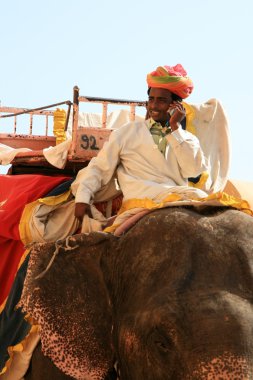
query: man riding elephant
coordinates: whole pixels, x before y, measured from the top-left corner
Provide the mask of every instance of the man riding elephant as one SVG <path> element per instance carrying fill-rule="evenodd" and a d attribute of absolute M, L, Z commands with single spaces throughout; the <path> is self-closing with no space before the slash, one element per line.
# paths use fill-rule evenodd
<path fill-rule="evenodd" d="M 159 211 L 149 215 L 119 241 L 111 235 L 102 234 L 67 238 L 64 250 L 69 251 L 64 257 L 68 261 L 61 264 L 61 242 L 34 247 L 26 287 L 21 304 L 40 326 L 43 351 L 65 373 L 77 379 L 113 379 L 112 367 L 118 360 L 124 379 L 160 379 L 206 379 L 205 373 L 227 375 L 222 369 L 224 365 L 228 365 L 228 372 L 234 373 L 233 362 L 240 365 L 240 374 L 248 376 L 252 366 L 245 358 L 245 337 L 242 333 L 242 342 L 237 346 L 236 339 L 230 342 L 229 333 L 241 323 L 232 317 L 234 313 L 240 314 L 236 306 L 230 310 L 226 305 L 231 301 L 226 296 L 219 298 L 215 294 L 229 291 L 230 280 L 227 273 L 225 286 L 219 276 L 216 286 L 208 288 L 207 294 L 197 291 L 205 285 L 205 274 L 211 264 L 212 272 L 221 259 L 221 272 L 225 271 L 222 256 L 218 261 L 212 256 L 221 245 L 228 227 L 230 216 L 235 219 L 232 224 L 234 228 L 238 221 L 249 230 L 252 222 L 227 211 L 227 216 L 216 216 L 210 211 L 211 222 L 192 211 L 172 209 Z M 162 66 L 147 76 L 148 88 L 147 120 L 140 122 L 131 122 L 112 132 L 109 140 L 87 167 L 81 170 L 71 187 L 75 198 L 75 216 L 80 221 L 92 211 L 91 206 L 100 191 L 104 192 L 116 177 L 123 195 L 123 206 L 116 220 L 115 226 L 125 212 L 161 208 L 170 205 L 234 205 L 232 201 L 218 193 L 225 186 L 228 164 L 226 138 L 222 139 L 225 149 L 209 144 L 218 141 L 208 136 L 202 147 L 204 129 L 210 124 L 219 137 L 226 136 L 226 123 L 223 112 L 218 102 L 212 100 L 199 108 L 195 107 L 196 115 L 202 115 L 195 127 L 200 127 L 200 140 L 189 126 L 193 120 L 192 111 L 182 100 L 192 92 L 193 84 L 181 64 L 174 67 Z M 223 331 L 225 318 L 228 318 L 223 347 L 219 349 L 215 331 Z M 39 379 L 44 378 L 42 365 L 37 372 L 28 372 L 27 379 Z M 213 320 L 205 324 L 201 321 L 213 310 L 218 310 Z M 205 350 L 205 343 L 197 346 L 204 335 L 207 343 L 206 355 L 198 355 L 198 351 Z M 225 129 L 213 125 L 217 114 Z M 61 373 L 55 374 L 56 369 L 53 364 L 51 378 L 61 378 Z M 222 150 L 225 158 L 223 165 L 216 157 Z M 203 256 L 209 245 L 212 249 L 207 261 Z M 66 284 L 56 280 L 58 268 Z M 202 335 L 197 333 L 195 318 L 201 327 Z M 225 251 L 235 253 L 228 241 Z M 37 347 L 39 362 L 43 363 L 44 358 Z M 178 326 L 183 318 L 188 323 Z M 240 248 L 244 246 L 245 230 Z M 244 207 L 240 201 L 235 208 Z M 212 152 L 212 158 L 207 156 L 207 151 Z M 48 363 L 44 366 L 50 374 Z M 54 283 L 46 283 L 49 277 Z M 247 350 L 251 350 L 250 341 Z M 196 356 L 190 354 L 192 349 Z M 243 298 L 244 290 L 239 301 Z"/>
<path fill-rule="evenodd" d="M 52 359 L 54 365 L 42 355 L 39 346 L 33 358 L 32 371 L 26 379 L 43 379 L 42 362 L 51 378 L 62 379 L 70 375 L 77 379 L 114 379 L 113 366 L 117 363 L 118 373 L 123 380 L 206 380 L 210 378 L 250 379 L 253 373 L 251 355 L 253 351 L 251 326 L 253 321 L 252 306 L 252 277 L 250 268 L 253 252 L 249 241 L 253 241 L 252 229 L 253 219 L 237 211 L 229 210 L 223 212 L 208 208 L 198 214 L 192 210 L 172 208 L 156 211 L 146 216 L 119 240 L 111 235 L 102 234 L 78 235 L 62 243 L 62 252 L 53 244 L 35 247 L 21 305 L 40 325 L 43 352 Z M 145 121 L 130 123 L 113 132 L 104 147 L 85 169 L 81 170 L 72 186 L 76 204 L 75 215 L 80 220 L 88 213 L 96 193 L 109 184 L 115 173 L 123 194 L 124 209 L 142 208 L 165 204 L 170 194 L 180 196 L 172 200 L 201 202 L 209 193 L 188 184 L 189 179 L 198 177 L 210 169 L 198 138 L 185 127 L 186 106 L 180 102 L 192 92 L 193 84 L 180 64 L 174 67 L 159 67 L 147 77 L 149 98 L 147 107 L 148 117 Z M 53 266 L 46 264 L 56 257 Z M 203 124 L 209 119 L 206 115 Z M 209 182 L 209 189 L 214 192 Z"/>
<path fill-rule="evenodd" d="M 147 75 L 148 93 L 147 111 L 148 119 L 142 122 L 133 122 L 125 125 L 110 134 L 110 138 L 96 157 L 92 159 L 87 167 L 79 171 L 76 181 L 72 185 L 72 191 L 75 196 L 75 216 L 82 221 L 84 215 L 88 212 L 91 203 L 94 198 L 94 194 L 109 183 L 116 171 L 118 183 L 123 193 L 123 202 L 132 199 L 143 199 L 148 198 L 158 202 L 164 199 L 169 193 L 179 193 L 186 197 L 204 198 L 208 195 L 199 189 L 188 186 L 188 178 L 197 177 L 208 169 L 206 160 L 197 137 L 185 129 L 186 125 L 186 111 L 181 102 L 190 95 L 193 89 L 193 83 L 182 66 L 178 64 L 173 67 L 166 66 L 157 68 L 154 72 Z"/>

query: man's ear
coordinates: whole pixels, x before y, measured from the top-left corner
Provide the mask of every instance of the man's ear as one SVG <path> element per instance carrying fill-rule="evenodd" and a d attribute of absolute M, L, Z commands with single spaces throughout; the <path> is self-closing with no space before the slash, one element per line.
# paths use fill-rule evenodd
<path fill-rule="evenodd" d="M 88 235 L 77 235 L 56 243 L 38 244 L 33 246 L 29 263 L 28 271 L 20 304 L 25 312 L 41 327 L 42 352 L 51 359 L 58 368 L 65 373 L 75 378 L 90 379 L 103 379 L 108 371 L 113 365 L 113 357 L 111 333 L 112 329 L 112 322 L 110 302 L 100 265 L 101 256 L 109 250 L 113 236 L 101 233 L 93 233 Z"/>

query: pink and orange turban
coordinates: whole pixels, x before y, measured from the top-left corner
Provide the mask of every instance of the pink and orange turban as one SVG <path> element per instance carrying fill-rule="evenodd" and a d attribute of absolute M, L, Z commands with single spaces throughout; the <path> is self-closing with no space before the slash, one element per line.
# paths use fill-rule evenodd
<path fill-rule="evenodd" d="M 180 63 L 175 66 L 160 66 L 154 71 L 147 75 L 147 81 L 148 87 L 169 89 L 168 90 L 182 98 L 188 97 L 191 93 L 193 89 L 193 83 L 191 79 L 187 77 L 187 73 L 184 69 Z"/>

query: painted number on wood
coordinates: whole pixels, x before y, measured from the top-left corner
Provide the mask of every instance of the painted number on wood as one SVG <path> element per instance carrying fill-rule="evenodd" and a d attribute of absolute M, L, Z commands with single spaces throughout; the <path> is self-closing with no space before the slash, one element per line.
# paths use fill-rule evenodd
<path fill-rule="evenodd" d="M 83 134 L 85 135 L 81 135 L 81 139 L 83 143 L 81 145 L 82 148 L 86 150 L 88 149 L 95 150 L 99 150 L 99 148 L 98 148 L 95 136 L 91 135 L 87 136 L 89 135 Z"/>

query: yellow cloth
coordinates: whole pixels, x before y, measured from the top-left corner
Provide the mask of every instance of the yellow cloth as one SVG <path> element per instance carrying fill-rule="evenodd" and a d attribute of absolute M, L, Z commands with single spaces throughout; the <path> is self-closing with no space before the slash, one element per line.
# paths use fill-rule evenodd
<path fill-rule="evenodd" d="M 54 135 L 56 138 L 56 145 L 57 145 L 65 141 L 66 139 L 65 127 L 66 119 L 66 114 L 65 110 L 57 108 L 57 109 L 54 113 L 54 122 L 53 131 Z"/>
<path fill-rule="evenodd" d="M 173 194 L 168 192 L 168 194 L 154 199 L 150 199 L 146 198 L 142 199 L 130 199 L 124 202 L 123 203 L 113 224 L 105 229 L 104 232 L 114 233 L 115 230 L 131 217 L 145 210 L 154 210 L 167 207 L 184 206 L 193 206 L 197 209 L 203 207 L 211 206 L 216 207 L 232 207 L 244 212 L 253 217 L 253 212 L 250 207 L 249 203 L 245 200 L 232 196 L 224 192 L 219 192 L 209 195 L 205 198 L 199 198 L 190 193 L 190 187 L 188 193 L 189 194 L 176 192 Z"/>

